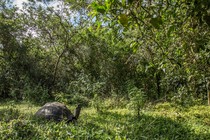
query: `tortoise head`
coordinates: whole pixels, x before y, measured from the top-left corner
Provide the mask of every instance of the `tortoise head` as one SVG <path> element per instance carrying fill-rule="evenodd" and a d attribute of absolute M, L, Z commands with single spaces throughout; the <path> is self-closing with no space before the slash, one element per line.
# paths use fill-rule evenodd
<path fill-rule="evenodd" d="M 77 120 L 80 114 L 81 109 L 81 105 L 79 103 L 78 105 L 74 111 L 74 116 L 72 113 L 71 118 L 68 119 L 67 123 L 74 122 Z"/>
<path fill-rule="evenodd" d="M 74 118 L 77 120 L 80 114 L 81 108 L 81 104 L 78 104 L 78 105 L 75 110 L 74 113 Z"/>

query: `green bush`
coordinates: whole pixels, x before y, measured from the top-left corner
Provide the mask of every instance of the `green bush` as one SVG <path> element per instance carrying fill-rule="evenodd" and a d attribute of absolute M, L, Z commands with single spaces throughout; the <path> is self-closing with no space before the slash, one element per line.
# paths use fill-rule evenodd
<path fill-rule="evenodd" d="M 135 114 L 139 117 L 140 117 L 141 112 L 144 107 L 144 106 L 146 102 L 145 94 L 142 90 L 135 87 L 133 87 L 133 88 L 129 90 L 129 94 L 130 102 L 128 105 L 128 107 L 134 110 Z"/>
<path fill-rule="evenodd" d="M 50 97 L 48 93 L 48 90 L 45 88 L 39 85 L 38 86 L 34 86 L 34 87 L 30 85 L 26 86 L 25 86 L 24 90 L 23 88 L 24 96 L 24 100 L 33 102 L 34 103 L 42 104 L 47 102 L 48 100 L 49 102 Z"/>

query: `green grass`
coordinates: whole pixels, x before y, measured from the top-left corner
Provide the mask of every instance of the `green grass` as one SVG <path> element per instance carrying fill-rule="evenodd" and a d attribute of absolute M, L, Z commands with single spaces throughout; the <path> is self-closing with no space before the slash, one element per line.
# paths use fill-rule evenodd
<path fill-rule="evenodd" d="M 119 140 L 164 140 L 206 140 L 210 139 L 210 106 L 201 106 L 183 107 L 168 103 L 163 103 L 152 106 L 142 111 L 142 114 L 139 118 L 134 115 L 132 110 L 125 109 L 108 109 L 98 113 L 94 108 L 83 108 L 80 118 L 76 124 L 66 124 L 63 122 L 59 123 L 49 122 L 41 120 L 38 120 L 32 116 L 38 109 L 40 107 L 27 103 L 21 103 L 10 102 L 6 103 L 1 103 L 0 108 L 0 138 L 5 140 L 10 139 L 28 139 L 59 140 L 69 140 L 74 139 L 83 140 L 95 140 L 93 139 L 100 140 L 112 139 Z M 68 107 L 73 111 L 74 107 Z"/>

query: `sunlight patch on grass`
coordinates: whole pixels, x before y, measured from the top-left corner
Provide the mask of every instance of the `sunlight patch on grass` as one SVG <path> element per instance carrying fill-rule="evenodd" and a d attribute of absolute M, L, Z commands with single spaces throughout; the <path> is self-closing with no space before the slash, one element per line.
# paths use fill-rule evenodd
<path fill-rule="evenodd" d="M 21 103 L 17 103 L 11 104 L 7 103 L 1 104 L 0 109 L 3 113 L 2 115 L 5 119 L 0 120 L 1 127 L 0 128 L 0 136 L 5 136 L 6 132 L 9 136 L 13 136 L 17 133 L 24 136 L 29 138 L 31 133 L 41 139 L 48 138 L 59 138 L 61 139 L 67 137 L 70 139 L 137 139 L 141 137 L 143 139 L 182 139 L 186 137 L 190 139 L 210 139 L 210 130 L 209 107 L 203 106 L 183 107 L 168 103 L 164 103 L 153 106 L 142 111 L 141 115 L 138 117 L 134 115 L 132 110 L 126 108 L 122 109 L 107 109 L 99 111 L 92 107 L 86 108 L 82 108 L 81 114 L 76 124 L 67 124 L 64 122 L 58 123 L 35 120 L 30 116 L 38 110 L 41 106 L 36 106 L 26 102 Z M 75 106 L 68 106 L 69 109 L 74 110 Z M 11 116 L 8 119 L 7 115 Z"/>

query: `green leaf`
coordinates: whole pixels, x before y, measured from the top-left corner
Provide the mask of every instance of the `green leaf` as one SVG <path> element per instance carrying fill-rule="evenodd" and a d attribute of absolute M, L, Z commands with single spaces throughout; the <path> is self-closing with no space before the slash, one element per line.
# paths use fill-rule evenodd
<path fill-rule="evenodd" d="M 100 5 L 94 2 L 94 3 L 91 4 L 91 7 L 96 11 L 102 14 L 104 14 L 106 11 L 107 7 L 102 5 Z"/>
<path fill-rule="evenodd" d="M 112 1 L 108 0 L 105 2 L 106 10 L 109 11 L 112 4 Z"/>
<path fill-rule="evenodd" d="M 169 27 L 167 34 L 167 36 L 170 36 L 171 35 L 171 31 L 172 33 L 175 29 L 175 26 L 173 25 Z"/>
<path fill-rule="evenodd" d="M 136 53 L 137 51 L 137 43 L 135 42 L 131 44 L 130 43 L 130 47 L 133 51 L 133 53 Z"/>
<path fill-rule="evenodd" d="M 126 6 L 126 0 L 122 0 L 122 5 L 125 6 Z"/>
<path fill-rule="evenodd" d="M 118 18 L 120 23 L 124 26 L 127 26 L 128 24 L 128 18 L 126 14 L 120 14 Z"/>
<path fill-rule="evenodd" d="M 132 4 L 134 0 L 128 0 L 128 4 Z"/>
<path fill-rule="evenodd" d="M 100 14 L 104 14 L 106 11 L 106 7 L 104 6 L 97 6 L 96 8 L 97 12 L 102 13 Z"/>
<path fill-rule="evenodd" d="M 157 29 L 159 29 L 160 28 L 160 24 L 161 26 L 163 22 L 162 21 L 161 17 L 154 17 L 156 18 L 151 18 L 150 22 L 154 28 L 155 27 Z"/>

